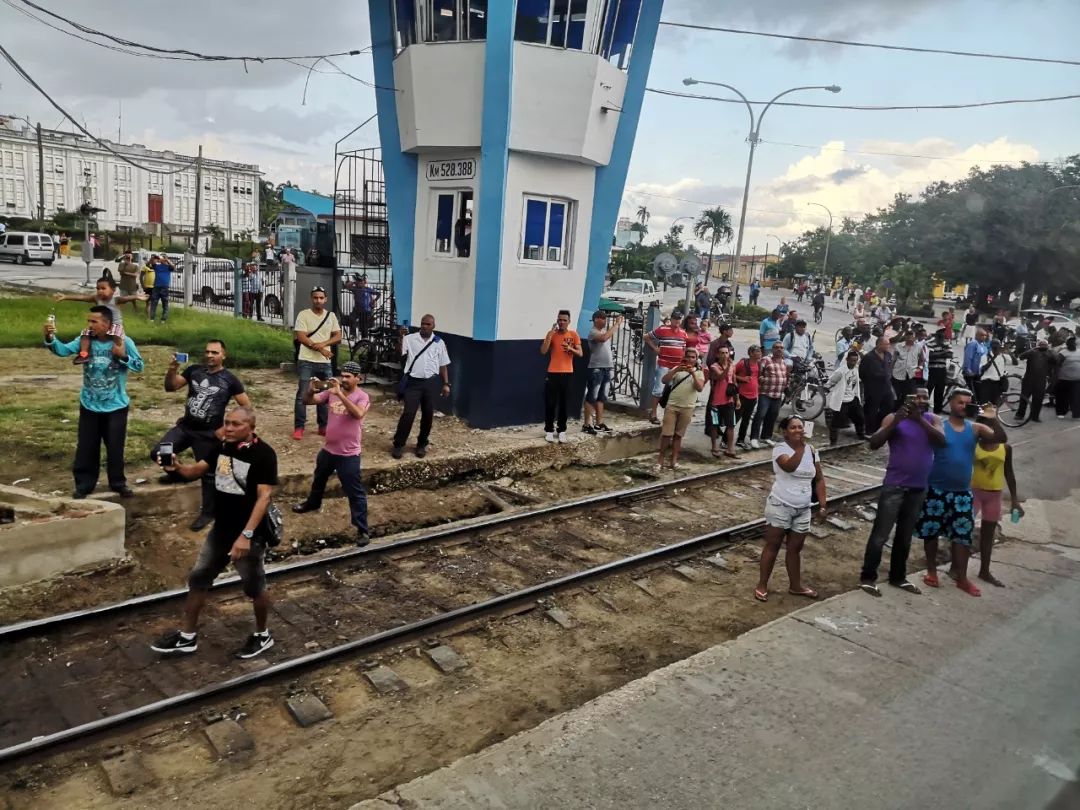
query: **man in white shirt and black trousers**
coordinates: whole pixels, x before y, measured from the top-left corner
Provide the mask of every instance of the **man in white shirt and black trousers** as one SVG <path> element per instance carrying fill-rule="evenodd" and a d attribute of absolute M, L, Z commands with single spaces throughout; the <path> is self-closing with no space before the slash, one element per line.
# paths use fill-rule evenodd
<path fill-rule="evenodd" d="M 399 396 L 404 402 L 404 409 L 397 426 L 393 441 L 392 457 L 400 460 L 414 421 L 417 409 L 421 409 L 421 421 L 415 452 L 417 457 L 423 458 L 426 454 L 434 416 L 435 405 L 437 396 L 449 397 L 451 390 L 448 374 L 449 358 L 445 344 L 439 336 L 434 334 L 435 322 L 433 315 L 425 314 L 421 319 L 419 332 L 409 334 L 403 327 L 401 346 L 403 376 Z"/>

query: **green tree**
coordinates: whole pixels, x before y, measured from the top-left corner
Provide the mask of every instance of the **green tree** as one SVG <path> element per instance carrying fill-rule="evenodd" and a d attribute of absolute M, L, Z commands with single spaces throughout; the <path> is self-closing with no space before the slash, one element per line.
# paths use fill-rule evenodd
<path fill-rule="evenodd" d="M 896 297 L 898 312 L 907 312 L 930 301 L 934 283 L 933 274 L 921 265 L 907 262 L 902 262 L 892 267 L 882 267 L 879 271 L 879 275 L 882 281 L 888 280 L 892 282 L 892 290 Z"/>
<path fill-rule="evenodd" d="M 732 221 L 730 214 L 719 205 L 713 208 L 705 209 L 693 226 L 693 233 L 700 240 L 710 242 L 707 267 L 711 275 L 715 247 L 717 243 L 730 241 L 733 237 Z"/>
<path fill-rule="evenodd" d="M 678 255 L 684 253 L 684 247 L 682 241 L 682 234 L 685 227 L 681 225 L 672 225 L 669 229 L 668 233 L 660 240 L 659 245 L 664 251 Z"/>

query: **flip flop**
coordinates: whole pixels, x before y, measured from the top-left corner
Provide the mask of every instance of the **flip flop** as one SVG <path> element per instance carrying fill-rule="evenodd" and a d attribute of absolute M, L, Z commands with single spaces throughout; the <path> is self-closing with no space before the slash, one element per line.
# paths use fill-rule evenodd
<path fill-rule="evenodd" d="M 649 422 L 654 425 L 659 425 L 661 424 L 661 420 L 656 417 L 650 417 Z"/>
<path fill-rule="evenodd" d="M 763 603 L 768 601 L 768 591 L 766 591 L 755 589 L 754 592 L 754 598 L 758 601 Z"/>
<path fill-rule="evenodd" d="M 957 581 L 957 587 L 963 591 L 974 597 L 980 597 L 981 593 L 980 589 L 968 580 L 961 582 Z"/>
<path fill-rule="evenodd" d="M 939 577 L 935 574 L 928 574 L 923 576 L 923 582 L 928 586 L 934 588 L 939 588 L 940 586 Z"/>
<path fill-rule="evenodd" d="M 889 583 L 891 586 L 912 594 L 921 594 L 921 590 L 915 584 L 905 580 L 904 582 L 898 583 Z"/>
<path fill-rule="evenodd" d="M 806 587 L 799 591 L 789 590 L 790 594 L 811 599 L 817 599 L 819 595 L 813 588 Z"/>
<path fill-rule="evenodd" d="M 860 583 L 860 589 L 869 594 L 875 597 L 882 597 L 882 594 L 879 588 L 873 583 Z"/>
<path fill-rule="evenodd" d="M 723 455 L 727 455 L 718 450 L 711 450 L 711 455 L 716 458 L 720 458 Z"/>

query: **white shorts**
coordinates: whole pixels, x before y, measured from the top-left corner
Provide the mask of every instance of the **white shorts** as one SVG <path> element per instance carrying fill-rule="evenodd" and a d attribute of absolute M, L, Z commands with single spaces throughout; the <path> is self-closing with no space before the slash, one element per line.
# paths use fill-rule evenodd
<path fill-rule="evenodd" d="M 811 524 L 811 507 L 797 508 L 785 504 L 770 494 L 766 502 L 764 517 L 767 525 L 804 535 L 809 531 Z"/>
<path fill-rule="evenodd" d="M 962 332 L 962 338 L 966 340 L 970 340 L 976 338 L 977 326 L 973 325 L 965 325 Z"/>

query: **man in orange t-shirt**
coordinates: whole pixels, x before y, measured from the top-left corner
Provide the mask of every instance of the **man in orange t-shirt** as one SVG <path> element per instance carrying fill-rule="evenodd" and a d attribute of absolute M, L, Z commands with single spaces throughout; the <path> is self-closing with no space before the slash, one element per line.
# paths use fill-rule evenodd
<path fill-rule="evenodd" d="M 559 310 L 557 318 L 557 322 L 547 334 L 541 346 L 541 354 L 548 355 L 549 359 L 545 385 L 545 438 L 547 442 L 566 443 L 567 405 L 570 381 L 573 375 L 573 358 L 583 356 L 583 350 L 579 335 L 573 330 L 569 329 L 570 315 L 569 310 Z"/>

